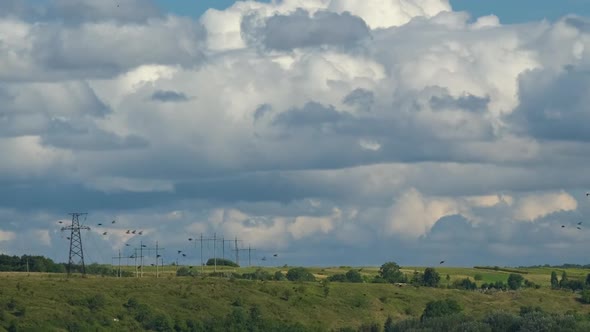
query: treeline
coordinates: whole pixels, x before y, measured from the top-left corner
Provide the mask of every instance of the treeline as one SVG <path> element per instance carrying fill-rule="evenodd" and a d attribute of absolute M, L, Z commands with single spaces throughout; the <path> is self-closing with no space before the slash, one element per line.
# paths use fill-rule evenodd
<path fill-rule="evenodd" d="M 56 263 L 51 259 L 41 256 L 32 256 L 28 255 L 18 256 L 12 256 L 1 254 L 0 257 L 0 271 L 5 272 L 44 272 L 61 273 L 66 272 L 66 266 L 62 263 Z"/>
<path fill-rule="evenodd" d="M 540 288 L 540 285 L 525 279 L 522 275 L 514 273 L 509 274 L 506 281 L 497 281 L 493 283 L 483 283 L 479 288 L 476 282 L 468 278 L 457 280 L 450 284 L 441 284 L 441 277 L 435 268 L 426 268 L 423 272 L 415 271 L 411 274 L 406 274 L 402 272 L 399 265 L 394 262 L 387 262 L 381 266 L 376 275 L 361 275 L 362 269 L 351 269 L 345 273 L 332 275 L 322 280 L 322 284 L 327 288 L 328 282 L 363 283 L 388 283 L 400 285 L 400 287 L 406 285 L 418 287 L 440 287 L 467 290 L 517 290 L 523 288 Z M 237 273 L 228 271 L 206 274 L 209 276 L 215 276 L 240 279 L 267 281 L 284 281 L 282 280 L 310 282 L 317 281 L 316 277 L 308 269 L 301 267 L 295 267 L 288 270 L 286 274 L 279 271 L 272 273 L 266 270 L 261 269 L 248 273 Z M 177 270 L 176 276 L 198 276 L 201 274 L 195 269 L 182 267 Z M 445 279 L 450 280 L 448 274 Z"/>
<path fill-rule="evenodd" d="M 504 268 L 497 266 L 492 266 L 494 267 L 488 266 L 475 266 L 472 268 L 476 269 L 489 270 L 498 271 L 515 273 L 524 274 L 528 274 L 529 272 L 516 269 L 508 268 Z"/>
<path fill-rule="evenodd" d="M 3 254 L 0 257 L 0 272 L 33 272 L 56 273 L 67 273 L 67 263 L 55 263 L 52 259 L 41 256 L 33 256 L 29 255 L 17 256 L 11 256 Z M 113 269 L 111 265 L 107 265 L 94 263 L 86 266 L 86 273 L 88 274 L 106 276 L 118 276 L 118 270 Z M 72 265 L 72 272 L 81 273 L 81 266 L 77 265 Z M 133 276 L 132 272 L 121 271 L 121 275 L 126 277 Z"/>
<path fill-rule="evenodd" d="M 590 269 L 590 264 L 580 265 L 582 264 L 575 264 L 567 263 L 565 264 L 557 265 L 553 265 L 547 264 L 541 265 L 523 266 L 519 266 L 519 268 L 549 268 L 570 269 Z"/>

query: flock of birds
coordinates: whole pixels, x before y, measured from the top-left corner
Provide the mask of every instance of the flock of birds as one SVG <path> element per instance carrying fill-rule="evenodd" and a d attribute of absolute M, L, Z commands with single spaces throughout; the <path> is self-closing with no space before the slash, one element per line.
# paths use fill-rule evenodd
<path fill-rule="evenodd" d="M 143 230 L 133 230 L 127 229 L 129 230 L 126 230 L 125 234 L 142 235 L 143 235 Z M 102 234 L 104 236 L 108 235 L 108 233 L 107 231 L 103 231 Z M 59 224 L 63 224 L 64 222 L 63 220 L 59 220 L 58 223 Z M 97 226 L 103 226 L 103 223 L 97 223 Z M 116 222 L 117 221 L 113 220 L 112 219 L 111 224 L 115 224 Z M 69 240 L 70 240 L 70 237 L 65 237 Z M 129 246 L 129 244 L 126 245 Z"/>

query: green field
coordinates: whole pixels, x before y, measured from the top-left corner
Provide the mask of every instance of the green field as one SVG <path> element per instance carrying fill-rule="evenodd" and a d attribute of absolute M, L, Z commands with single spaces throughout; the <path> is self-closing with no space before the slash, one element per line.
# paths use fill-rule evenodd
<path fill-rule="evenodd" d="M 527 289 L 486 294 L 480 292 L 443 288 L 454 280 L 480 275 L 482 279 L 476 283 L 505 281 L 510 273 L 501 271 L 446 267 L 436 269 L 441 275 L 441 288 L 435 288 L 366 283 L 329 283 L 329 293 L 326 297 L 320 282 L 256 281 L 207 276 L 176 277 L 176 266 L 166 266 L 159 270 L 160 278 L 156 278 L 154 266 L 145 270 L 142 278 L 130 277 L 125 278 L 90 276 L 84 278 L 75 275 L 68 279 L 64 274 L 0 272 L 0 318 L 6 329 L 10 323 L 26 331 L 66 331 L 71 322 L 81 321 L 92 326 L 92 330 L 113 331 L 127 331 L 142 330 L 141 326 L 125 306 L 131 298 L 148 307 L 150 315 L 161 315 L 172 322 L 209 319 L 229 314 L 233 308 L 240 307 L 248 309 L 256 305 L 265 319 L 296 322 L 323 330 L 329 330 L 375 322 L 382 325 L 389 315 L 397 320 L 420 316 L 427 302 L 438 299 L 451 298 L 457 300 L 468 314 L 478 318 L 491 311 L 500 309 L 518 313 L 521 306 L 538 306 L 548 312 L 562 314 L 572 310 L 584 315 L 590 315 L 590 306 L 577 301 L 578 295 L 570 291 L 550 289 L 550 273 L 556 270 L 560 276 L 563 269 L 540 268 L 520 270 L 525 278 L 541 285 L 541 289 Z M 319 279 L 338 273 L 346 273 L 351 267 L 308 268 Z M 590 270 L 566 269 L 570 279 L 584 279 Z M 378 267 L 355 267 L 362 275 L 373 276 L 377 275 Z M 218 267 L 218 271 L 241 273 L 252 272 L 257 268 L 232 268 Z M 424 268 L 403 267 L 402 271 L 411 274 Z M 286 272 L 288 268 L 272 268 L 262 268 L 272 273 L 279 270 Z M 126 267 L 122 270 L 134 271 L 134 267 Z M 213 272 L 213 267 L 206 267 L 206 272 Z M 450 281 L 445 280 L 448 273 Z"/>

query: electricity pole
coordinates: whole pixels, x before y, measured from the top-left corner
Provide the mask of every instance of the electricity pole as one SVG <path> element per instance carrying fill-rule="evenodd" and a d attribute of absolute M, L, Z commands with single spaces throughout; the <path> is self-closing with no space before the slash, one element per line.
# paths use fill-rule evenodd
<path fill-rule="evenodd" d="M 121 254 L 121 250 L 119 248 L 118 252 L 118 256 L 112 257 L 112 259 L 118 259 L 118 276 L 120 279 L 121 275 L 121 258 L 122 258 Z"/>
<path fill-rule="evenodd" d="M 65 226 L 61 228 L 62 231 L 67 230 L 71 230 L 70 239 L 69 259 L 67 271 L 68 278 L 72 272 L 72 266 L 81 265 L 81 271 L 83 275 L 86 275 L 83 250 L 81 237 L 80 232 L 81 229 L 90 230 L 90 227 L 86 226 L 81 226 L 79 220 L 80 215 L 87 216 L 87 213 L 70 213 L 72 216 L 72 221 L 69 226 Z M 76 257 L 80 258 L 79 260 L 75 261 Z"/>

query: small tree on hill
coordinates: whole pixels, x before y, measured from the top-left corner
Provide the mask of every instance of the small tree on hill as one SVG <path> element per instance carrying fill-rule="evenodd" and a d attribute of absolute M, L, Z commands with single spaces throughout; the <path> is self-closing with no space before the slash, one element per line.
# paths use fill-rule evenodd
<path fill-rule="evenodd" d="M 345 275 L 347 281 L 353 283 L 362 283 L 363 281 L 363 279 L 360 273 L 356 270 L 349 270 Z"/>
<path fill-rule="evenodd" d="M 552 271 L 551 276 L 551 286 L 554 290 L 555 289 L 559 288 L 559 283 L 557 275 L 558 274 L 554 271 Z"/>
<path fill-rule="evenodd" d="M 440 276 L 438 272 L 433 268 L 429 268 L 431 267 L 425 269 L 423 277 L 423 284 L 424 286 L 433 287 L 437 287 L 440 281 Z"/>
<path fill-rule="evenodd" d="M 521 288 L 524 278 L 522 275 L 518 274 L 510 274 L 508 278 L 507 282 L 509 289 L 514 290 Z"/>
<path fill-rule="evenodd" d="M 560 287 L 564 288 L 567 287 L 568 279 L 567 274 L 564 270 L 562 273 L 561 279 L 559 283 Z"/>
<path fill-rule="evenodd" d="M 289 269 L 286 276 L 289 281 L 315 281 L 315 276 L 310 272 L 306 269 L 301 267 L 300 267 Z"/>
<path fill-rule="evenodd" d="M 397 263 L 393 262 L 387 262 L 381 266 L 379 272 L 379 276 L 386 281 L 391 283 L 402 282 L 407 282 L 405 275 L 400 271 L 400 267 Z"/>

